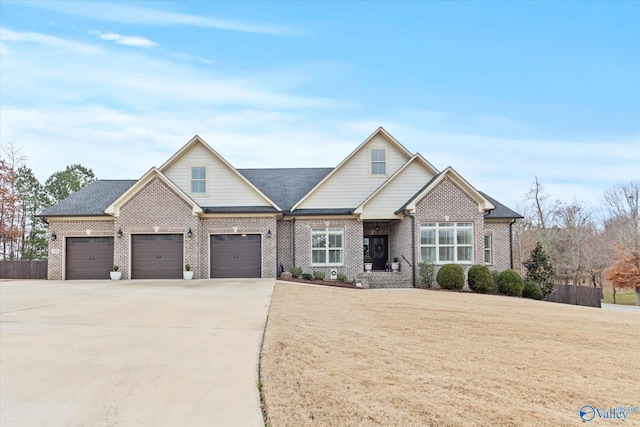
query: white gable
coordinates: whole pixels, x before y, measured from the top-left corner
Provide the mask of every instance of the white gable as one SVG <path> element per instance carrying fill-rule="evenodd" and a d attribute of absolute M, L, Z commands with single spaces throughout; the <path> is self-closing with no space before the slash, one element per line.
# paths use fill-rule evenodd
<path fill-rule="evenodd" d="M 205 207 L 222 206 L 276 206 L 242 176 L 220 156 L 197 137 L 195 138 L 160 168 L 164 174 L 190 197 L 200 205 Z M 191 188 L 191 167 L 204 167 L 206 171 L 206 193 L 192 193 Z"/>
<path fill-rule="evenodd" d="M 406 163 L 411 156 L 409 152 L 383 130 L 379 129 L 341 164 L 322 182 L 313 190 L 294 209 L 346 208 L 356 208 L 391 176 Z M 385 149 L 386 175 L 375 175 L 371 173 L 371 153 L 373 149 Z"/>
<path fill-rule="evenodd" d="M 428 182 L 433 178 L 434 174 L 422 164 L 423 163 L 414 159 L 399 171 L 397 175 L 393 177 L 355 212 L 360 214 L 360 219 L 391 219 L 399 217 L 394 213 L 398 210 Z"/>

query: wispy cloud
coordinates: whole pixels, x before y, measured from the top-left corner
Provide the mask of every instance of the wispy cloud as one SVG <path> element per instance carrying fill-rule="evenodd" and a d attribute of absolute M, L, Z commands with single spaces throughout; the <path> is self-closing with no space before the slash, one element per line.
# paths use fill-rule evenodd
<path fill-rule="evenodd" d="M 76 1 L 70 2 L 59 2 L 46 1 L 42 2 L 24 2 L 24 4 L 44 9 L 53 10 L 71 15 L 86 17 L 99 20 L 131 24 L 136 24 L 154 26 L 190 26 L 253 33 L 279 35 L 289 35 L 300 34 L 298 30 L 285 26 L 268 25 L 223 19 L 207 16 L 201 16 L 121 4 Z"/>
<path fill-rule="evenodd" d="M 146 38 L 138 36 L 126 36 L 115 33 L 103 33 L 100 31 L 94 30 L 90 30 L 87 34 L 95 36 L 102 40 L 108 41 L 112 41 L 118 44 L 136 47 L 148 48 L 153 47 L 159 44 Z"/>
<path fill-rule="evenodd" d="M 96 47 L 56 37 L 44 34 L 32 32 L 17 32 L 4 28 L 0 28 L 0 38 L 4 42 L 32 42 L 55 48 L 67 50 L 83 54 L 93 54 L 99 52 Z"/>

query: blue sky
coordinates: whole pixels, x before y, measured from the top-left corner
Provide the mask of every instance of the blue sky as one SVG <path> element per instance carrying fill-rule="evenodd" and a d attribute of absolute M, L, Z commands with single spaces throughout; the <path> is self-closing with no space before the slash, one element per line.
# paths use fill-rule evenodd
<path fill-rule="evenodd" d="M 280 167 L 335 166 L 380 125 L 413 152 L 419 152 L 440 170 L 450 165 L 478 188 L 517 210 L 537 175 L 554 199 L 599 204 L 603 190 L 640 176 L 640 2 L 549 2 L 203 2 L 16 2 L 0 1 L 0 144 L 16 143 L 41 181 L 72 162 L 91 167 L 100 179 L 138 178 L 152 166 L 159 166 L 197 133 L 236 167 Z"/>

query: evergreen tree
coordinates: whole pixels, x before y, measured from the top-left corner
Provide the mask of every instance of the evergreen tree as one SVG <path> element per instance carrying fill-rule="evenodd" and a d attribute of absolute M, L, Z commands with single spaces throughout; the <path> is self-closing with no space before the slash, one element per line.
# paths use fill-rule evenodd
<path fill-rule="evenodd" d="M 526 281 L 530 281 L 538 283 L 545 297 L 553 291 L 554 287 L 554 267 L 549 258 L 543 249 L 541 243 L 537 242 L 536 246 L 532 251 L 529 258 L 522 263 L 527 270 L 525 278 Z"/>

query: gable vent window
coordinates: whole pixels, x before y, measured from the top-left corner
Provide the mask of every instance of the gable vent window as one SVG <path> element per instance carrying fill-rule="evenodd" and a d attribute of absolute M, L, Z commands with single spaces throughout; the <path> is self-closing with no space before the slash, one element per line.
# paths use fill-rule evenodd
<path fill-rule="evenodd" d="M 386 175 L 386 154 L 384 149 L 371 149 L 371 175 Z"/>
<path fill-rule="evenodd" d="M 202 194 L 206 193 L 206 167 L 191 167 L 191 194 Z"/>

